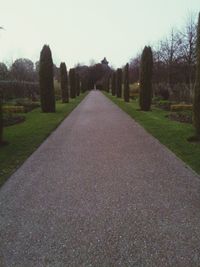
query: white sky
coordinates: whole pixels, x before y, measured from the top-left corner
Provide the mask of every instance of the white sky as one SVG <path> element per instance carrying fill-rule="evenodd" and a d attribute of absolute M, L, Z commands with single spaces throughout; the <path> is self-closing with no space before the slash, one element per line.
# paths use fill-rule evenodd
<path fill-rule="evenodd" d="M 78 62 L 88 64 L 91 59 L 99 62 L 105 55 L 112 66 L 120 66 L 124 64 L 137 54 L 137 52 L 147 44 L 154 43 L 167 35 L 172 27 L 180 27 L 184 25 L 188 12 L 200 12 L 200 0 L 92 0 L 0 0 L 0 26 L 5 27 L 6 31 L 0 31 L 0 61 L 10 64 L 17 58 L 21 57 L 25 57 L 29 58 L 35 62 L 39 59 L 40 50 L 44 44 L 49 44 L 51 48 L 54 62 L 58 65 L 61 61 L 65 61 L 68 67 L 71 67 Z"/>

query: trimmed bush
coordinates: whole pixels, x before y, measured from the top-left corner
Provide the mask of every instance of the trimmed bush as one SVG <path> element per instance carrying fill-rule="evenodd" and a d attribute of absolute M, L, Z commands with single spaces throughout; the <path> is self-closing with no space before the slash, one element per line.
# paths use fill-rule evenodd
<path fill-rule="evenodd" d="M 191 125 L 192 121 L 192 111 L 180 111 L 176 112 L 171 112 L 169 115 L 165 116 L 172 120 L 184 123 L 190 123 Z"/>
<path fill-rule="evenodd" d="M 26 99 L 16 99 L 15 104 L 15 106 L 22 106 L 24 107 L 24 111 L 27 112 L 29 112 L 36 108 L 40 107 L 40 104 L 36 102 L 32 102 L 31 100 L 24 98 Z"/>
<path fill-rule="evenodd" d="M 11 99 L 20 98 L 29 98 L 33 100 L 34 100 L 38 99 L 39 93 L 39 83 L 34 82 L 30 82 L 12 81 L 0 81 L 0 87 L 2 91 L 3 95 L 3 100 L 7 101 Z"/>
<path fill-rule="evenodd" d="M 130 84 L 129 87 L 129 97 L 133 99 L 139 98 L 139 92 L 140 86 L 139 88 L 139 83 L 133 83 L 135 84 Z"/>
<path fill-rule="evenodd" d="M 168 111 L 170 111 L 171 107 L 171 106 L 173 102 L 172 102 L 168 100 L 158 100 L 160 101 L 155 101 L 155 106 L 161 109 Z M 176 105 L 174 104 L 174 106 L 178 106 Z"/>
<path fill-rule="evenodd" d="M 3 118 L 2 103 L 2 94 L 0 90 L 0 146 L 3 142 Z"/>
<path fill-rule="evenodd" d="M 80 77 L 78 73 L 76 73 L 76 91 L 78 97 L 80 94 Z"/>
<path fill-rule="evenodd" d="M 26 117 L 22 115 L 10 113 L 4 113 L 3 116 L 3 126 L 6 127 L 21 123 L 25 121 L 26 119 Z"/>
<path fill-rule="evenodd" d="M 125 102 L 129 102 L 129 64 L 127 63 L 124 70 L 124 98 Z"/>
<path fill-rule="evenodd" d="M 173 111 L 183 111 L 192 110 L 193 109 L 193 105 L 185 104 L 174 104 L 170 106 L 170 110 Z"/>
<path fill-rule="evenodd" d="M 116 93 L 116 72 L 114 72 L 112 73 L 111 84 L 111 92 L 114 97 Z"/>
<path fill-rule="evenodd" d="M 69 101 L 68 86 L 68 80 L 67 71 L 66 64 L 63 62 L 61 62 L 60 67 L 60 74 L 61 84 L 61 88 L 62 102 L 64 103 L 68 103 Z"/>
<path fill-rule="evenodd" d="M 197 41 L 196 46 L 197 60 L 196 75 L 195 90 L 194 97 L 193 114 L 193 120 L 196 131 L 196 135 L 200 138 L 200 12 L 199 15 L 197 31 Z"/>
<path fill-rule="evenodd" d="M 140 99 L 139 101 L 141 110 L 145 111 L 149 111 L 151 107 L 152 97 L 152 82 L 153 62 L 153 57 L 151 47 L 149 47 L 145 46 L 141 57 L 140 72 Z"/>
<path fill-rule="evenodd" d="M 70 68 L 69 74 L 70 90 L 70 98 L 75 98 L 76 96 L 76 73 L 74 68 L 72 68 L 71 70 Z"/>
<path fill-rule="evenodd" d="M 53 71 L 53 63 L 51 51 L 49 46 L 45 45 L 44 46 L 40 54 L 39 75 L 40 91 L 41 105 L 42 111 L 47 113 L 48 112 L 55 112 L 55 95 L 54 90 Z"/>
<path fill-rule="evenodd" d="M 107 79 L 106 83 L 107 89 L 108 94 L 110 91 L 110 79 L 111 81 L 110 77 L 110 75 Z"/>
<path fill-rule="evenodd" d="M 118 68 L 116 72 L 116 94 L 118 98 L 121 98 L 122 94 L 122 69 L 120 68 Z"/>
<path fill-rule="evenodd" d="M 88 84 L 87 79 L 81 79 L 81 93 L 83 93 L 87 91 L 88 89 L 87 90 Z"/>
<path fill-rule="evenodd" d="M 3 106 L 2 108 L 3 112 L 8 113 L 25 113 L 26 112 L 24 106 L 13 106 L 9 105 L 7 106 Z"/>

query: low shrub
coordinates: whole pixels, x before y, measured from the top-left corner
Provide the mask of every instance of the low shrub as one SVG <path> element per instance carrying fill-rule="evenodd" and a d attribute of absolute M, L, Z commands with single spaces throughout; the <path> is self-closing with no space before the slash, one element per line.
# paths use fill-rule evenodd
<path fill-rule="evenodd" d="M 172 106 L 171 104 L 170 110 L 173 111 L 181 111 L 192 110 L 193 109 L 193 105 L 189 104 L 173 104 Z"/>
<path fill-rule="evenodd" d="M 131 99 L 135 99 L 139 98 L 139 93 L 136 93 L 130 92 L 130 97 Z"/>
<path fill-rule="evenodd" d="M 180 111 L 176 112 L 171 112 L 169 115 L 165 116 L 172 120 L 177 121 L 184 123 L 188 123 L 192 124 L 192 111 Z"/>
<path fill-rule="evenodd" d="M 31 100 L 27 99 L 17 99 L 16 102 L 15 106 L 22 106 L 24 107 L 24 111 L 27 112 L 29 112 L 36 108 L 40 107 L 40 104 L 36 102 L 32 102 Z"/>
<path fill-rule="evenodd" d="M 165 100 L 160 100 L 158 101 L 154 101 L 155 106 L 161 109 L 168 111 L 170 110 L 172 103 L 171 101 Z"/>
<path fill-rule="evenodd" d="M 168 100 L 170 96 L 170 92 L 169 85 L 168 85 L 164 83 L 158 83 L 153 85 L 153 90 L 156 97 L 158 97 L 163 100 Z"/>
<path fill-rule="evenodd" d="M 3 126 L 6 127 L 11 126 L 16 124 L 21 123 L 25 121 L 25 116 L 13 114 L 11 113 L 4 113 L 3 116 Z"/>
<path fill-rule="evenodd" d="M 139 92 L 140 88 L 139 83 L 133 83 L 135 84 L 130 84 L 130 90 L 129 88 L 130 92 L 131 93 L 138 93 L 139 95 Z"/>
<path fill-rule="evenodd" d="M 13 106 L 9 105 L 7 106 L 3 106 L 3 113 L 25 113 L 25 109 L 24 106 Z"/>
<path fill-rule="evenodd" d="M 62 96 L 61 89 L 61 85 L 59 81 L 55 80 L 54 81 L 55 96 L 56 101 L 57 100 L 61 100 Z"/>

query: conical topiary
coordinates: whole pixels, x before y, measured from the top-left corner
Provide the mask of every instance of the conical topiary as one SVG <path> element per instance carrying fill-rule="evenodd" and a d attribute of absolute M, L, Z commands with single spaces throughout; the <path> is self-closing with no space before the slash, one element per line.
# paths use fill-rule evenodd
<path fill-rule="evenodd" d="M 151 107 L 152 95 L 152 82 L 153 62 L 153 57 L 151 47 L 149 47 L 145 46 L 141 57 L 140 74 L 140 97 L 139 101 L 141 110 L 145 111 L 149 111 Z"/>
<path fill-rule="evenodd" d="M 122 94 L 122 69 L 120 68 L 118 68 L 116 72 L 116 94 L 118 98 L 121 98 Z"/>
<path fill-rule="evenodd" d="M 53 63 L 51 51 L 49 46 L 45 45 L 44 46 L 40 54 L 39 73 L 40 93 L 41 105 L 42 111 L 45 112 L 55 112 L 55 96 L 54 89 L 53 70 Z"/>
<path fill-rule="evenodd" d="M 80 77 L 78 73 L 76 73 L 76 93 L 78 97 L 80 94 Z"/>
<path fill-rule="evenodd" d="M 76 73 L 74 68 L 70 69 L 69 73 L 70 89 L 70 96 L 71 98 L 75 98 L 76 96 Z"/>
<path fill-rule="evenodd" d="M 199 14 L 197 30 L 197 38 L 196 49 L 197 59 L 196 74 L 196 78 L 194 94 L 193 112 L 193 121 L 196 132 L 198 139 L 200 139 L 200 12 Z"/>
<path fill-rule="evenodd" d="M 0 146 L 3 142 L 3 118 L 2 103 L 2 94 L 0 90 Z"/>
<path fill-rule="evenodd" d="M 129 102 L 129 64 L 127 63 L 124 70 L 124 98 L 125 102 Z"/>
<path fill-rule="evenodd" d="M 64 103 L 68 103 L 69 101 L 68 87 L 68 83 L 67 70 L 66 65 L 63 61 L 60 65 L 60 72 L 61 86 L 62 102 Z"/>
<path fill-rule="evenodd" d="M 111 83 L 111 92 L 114 97 L 116 93 L 116 74 L 115 70 L 112 74 Z"/>

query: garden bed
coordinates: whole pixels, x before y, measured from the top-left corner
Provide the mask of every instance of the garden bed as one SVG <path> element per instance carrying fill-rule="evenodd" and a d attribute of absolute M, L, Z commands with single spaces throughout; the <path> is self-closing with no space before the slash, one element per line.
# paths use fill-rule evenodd
<path fill-rule="evenodd" d="M 24 117 L 26 116 L 14 114 L 4 113 L 3 118 L 3 123 L 4 127 L 6 127 L 10 126 L 24 122 L 26 118 Z"/>
<path fill-rule="evenodd" d="M 176 121 L 183 123 L 188 123 L 192 124 L 192 112 L 172 112 L 169 114 L 165 116 L 171 120 Z"/>

